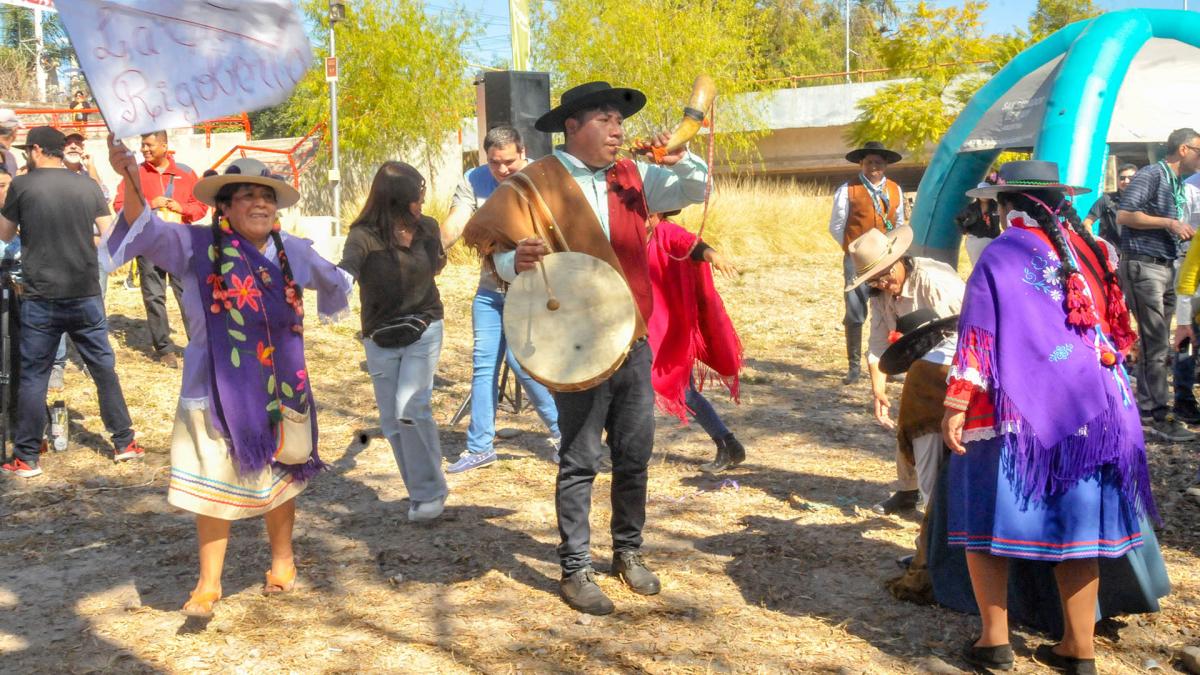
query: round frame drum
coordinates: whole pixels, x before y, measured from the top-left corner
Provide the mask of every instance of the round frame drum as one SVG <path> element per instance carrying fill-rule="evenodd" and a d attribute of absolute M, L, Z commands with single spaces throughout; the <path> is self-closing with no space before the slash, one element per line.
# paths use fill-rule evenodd
<path fill-rule="evenodd" d="M 614 373 L 624 361 L 636 331 L 636 305 L 627 284 L 618 271 L 605 261 L 583 253 L 563 252 L 546 255 L 542 264 L 559 307 L 553 311 L 548 308 L 549 293 L 540 271 L 536 268 L 520 273 L 507 291 L 503 316 L 504 333 L 510 350 L 524 370 L 532 377 L 553 391 L 580 391 L 596 386 Z"/>

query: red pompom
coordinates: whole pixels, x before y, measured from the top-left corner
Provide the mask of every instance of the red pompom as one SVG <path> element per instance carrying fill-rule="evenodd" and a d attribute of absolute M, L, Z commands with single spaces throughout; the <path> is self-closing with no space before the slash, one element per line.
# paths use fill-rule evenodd
<path fill-rule="evenodd" d="M 1122 290 L 1114 278 L 1109 278 L 1105 291 L 1107 306 L 1107 320 L 1115 347 L 1122 352 L 1127 351 L 1133 345 L 1137 338 L 1131 326 L 1130 312 L 1126 304 Z"/>
<path fill-rule="evenodd" d="M 1074 272 L 1069 276 L 1067 286 L 1066 306 L 1068 313 L 1067 324 L 1080 329 L 1085 329 L 1095 327 L 1097 321 L 1093 304 L 1087 294 L 1084 280 L 1080 273 Z"/>
<path fill-rule="evenodd" d="M 903 335 L 903 334 L 898 331 L 894 330 L 888 334 L 888 343 L 893 344 L 899 340 Z"/>

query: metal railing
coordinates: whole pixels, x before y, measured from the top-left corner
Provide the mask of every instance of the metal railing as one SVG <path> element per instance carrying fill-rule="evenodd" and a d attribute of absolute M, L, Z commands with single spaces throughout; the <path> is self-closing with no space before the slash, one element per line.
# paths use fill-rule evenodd
<path fill-rule="evenodd" d="M 102 136 L 107 133 L 107 128 L 98 108 L 72 109 L 51 108 L 29 108 L 13 110 L 19 116 L 39 118 L 35 121 L 23 122 L 26 128 L 42 124 L 54 127 L 68 133 L 77 132 L 86 135 Z M 194 130 L 205 132 L 206 147 L 211 147 L 212 133 L 223 126 L 240 127 L 244 132 L 247 140 L 251 139 L 251 124 L 247 113 L 209 120 L 193 125 Z"/>

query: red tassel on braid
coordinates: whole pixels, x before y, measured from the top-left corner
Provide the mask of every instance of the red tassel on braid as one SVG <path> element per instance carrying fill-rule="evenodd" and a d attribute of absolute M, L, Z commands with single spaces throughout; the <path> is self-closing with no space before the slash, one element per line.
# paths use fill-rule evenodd
<path fill-rule="evenodd" d="M 1123 293 L 1114 277 L 1110 275 L 1105 290 L 1107 309 L 1106 319 L 1109 326 L 1114 345 L 1118 351 L 1125 352 L 1133 345 L 1137 338 L 1131 327 L 1130 312 L 1125 302 Z"/>
<path fill-rule="evenodd" d="M 1067 324 L 1082 330 L 1095 327 L 1097 321 L 1092 300 L 1088 297 L 1085 287 L 1085 282 L 1081 274 L 1077 271 L 1070 274 L 1067 285 L 1066 308 L 1068 313 Z"/>

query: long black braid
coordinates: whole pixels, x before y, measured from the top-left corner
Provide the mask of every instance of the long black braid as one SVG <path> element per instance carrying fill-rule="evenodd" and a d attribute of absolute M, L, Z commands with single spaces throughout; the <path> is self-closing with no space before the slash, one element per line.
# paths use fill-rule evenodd
<path fill-rule="evenodd" d="M 1000 193 L 998 200 L 1008 204 L 1010 209 L 1024 212 L 1036 221 L 1042 231 L 1046 234 L 1061 262 L 1059 274 L 1065 289 L 1070 276 L 1078 270 L 1073 262 L 1067 242 L 1058 224 L 1056 217 L 1037 201 L 1038 200 L 1055 209 L 1063 202 L 1063 195 L 1060 191 L 1044 190 L 1036 190 L 1027 192 Z M 1077 223 L 1079 218 L 1072 208 L 1071 213 Z"/>
<path fill-rule="evenodd" d="M 1063 263 L 1061 272 L 1064 283 L 1072 272 L 1077 271 L 1066 251 L 1067 243 L 1059 228 L 1053 225 L 1055 218 L 1036 200 L 1040 200 L 1052 208 L 1058 209 L 1059 215 L 1086 244 L 1104 270 L 1104 283 L 1118 284 L 1115 272 L 1108 263 L 1109 256 L 1096 240 L 1088 228 L 1084 226 L 1074 206 L 1066 200 L 1062 192 L 1049 190 L 1038 190 L 1027 193 L 1005 193 L 1004 200 L 1011 208 L 1025 212 L 1037 221 L 1042 231 L 1046 233 Z"/>

